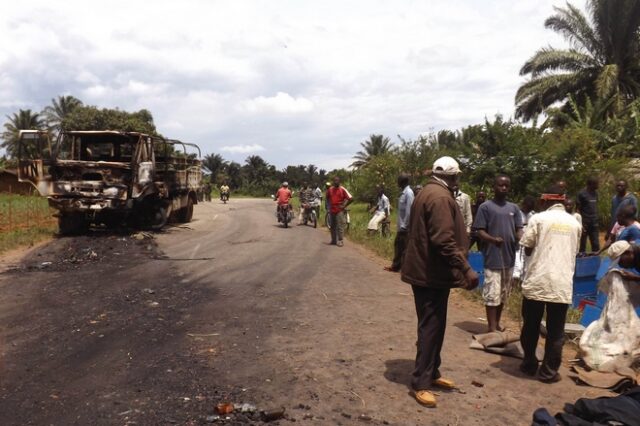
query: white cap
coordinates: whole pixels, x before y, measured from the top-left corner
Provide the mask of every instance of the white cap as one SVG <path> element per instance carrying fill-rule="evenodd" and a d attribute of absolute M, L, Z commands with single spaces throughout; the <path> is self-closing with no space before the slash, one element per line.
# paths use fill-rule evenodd
<path fill-rule="evenodd" d="M 453 158 L 448 156 L 444 156 L 436 160 L 433 165 L 433 173 L 437 174 L 448 175 L 456 175 L 461 173 L 458 162 Z"/>
<path fill-rule="evenodd" d="M 288 182 L 285 181 L 285 183 L 284 181 L 282 185 L 286 187 L 287 185 L 288 187 Z"/>

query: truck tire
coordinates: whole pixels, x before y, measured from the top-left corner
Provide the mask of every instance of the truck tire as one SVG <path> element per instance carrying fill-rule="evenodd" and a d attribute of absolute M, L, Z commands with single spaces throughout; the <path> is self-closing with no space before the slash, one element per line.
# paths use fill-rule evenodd
<path fill-rule="evenodd" d="M 193 211 L 194 205 L 193 201 L 191 197 L 188 198 L 187 206 L 182 208 L 178 210 L 177 215 L 178 221 L 182 223 L 187 223 L 191 222 L 193 215 Z"/>
<path fill-rule="evenodd" d="M 58 222 L 59 234 L 64 236 L 71 235 L 78 235 L 84 233 L 88 230 L 88 223 L 85 218 L 81 215 L 77 214 L 61 214 L 58 218 Z"/>
<path fill-rule="evenodd" d="M 157 206 L 149 217 L 150 219 L 149 225 L 152 230 L 157 231 L 161 230 L 167 223 L 168 219 L 166 208 L 162 206 Z"/>

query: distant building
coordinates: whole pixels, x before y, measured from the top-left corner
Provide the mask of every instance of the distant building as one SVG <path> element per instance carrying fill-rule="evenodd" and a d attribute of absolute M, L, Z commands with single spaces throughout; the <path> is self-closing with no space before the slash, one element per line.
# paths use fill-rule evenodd
<path fill-rule="evenodd" d="M 0 169 L 0 193 L 8 193 L 24 195 L 28 195 L 37 194 L 36 189 L 30 183 L 26 182 L 18 182 L 17 169 Z"/>

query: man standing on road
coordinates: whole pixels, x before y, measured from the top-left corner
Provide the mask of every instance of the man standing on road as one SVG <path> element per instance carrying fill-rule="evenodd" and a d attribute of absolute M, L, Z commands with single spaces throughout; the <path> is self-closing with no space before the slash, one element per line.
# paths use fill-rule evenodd
<path fill-rule="evenodd" d="M 466 228 L 468 233 L 470 233 L 473 222 L 473 218 L 471 206 L 471 201 L 469 195 L 463 192 L 459 189 L 459 185 L 457 185 L 453 188 L 455 199 L 463 215 L 464 220 Z"/>
<path fill-rule="evenodd" d="M 597 177 L 592 177 L 587 180 L 586 188 L 579 192 L 577 196 L 576 205 L 578 213 L 582 216 L 583 224 L 583 231 L 580 242 L 580 252 L 586 252 L 586 242 L 588 237 L 590 243 L 592 252 L 596 252 L 600 251 L 599 233 L 598 212 L 597 207 L 599 182 Z"/>
<path fill-rule="evenodd" d="M 430 391 L 433 386 L 448 389 L 455 388 L 454 382 L 440 376 L 441 352 L 445 334 L 448 299 L 451 288 L 461 287 L 467 289 L 474 289 L 478 284 L 478 276 L 471 268 L 466 258 L 469 241 L 462 215 L 453 195 L 453 188 L 458 182 L 460 171 L 458 163 L 452 157 L 442 157 L 434 163 L 432 177 L 418 195 L 412 205 L 407 246 L 401 272 L 403 281 L 412 285 L 418 322 L 418 336 L 415 369 L 412 376 L 412 386 L 417 401 L 428 407 L 436 407 L 435 395 Z"/>
<path fill-rule="evenodd" d="M 343 246 L 344 230 L 344 223 L 345 219 L 344 214 L 344 210 L 353 200 L 351 195 L 340 183 L 340 178 L 336 176 L 333 180 L 333 185 L 327 189 L 326 199 L 330 209 L 331 239 L 331 245 Z"/>
<path fill-rule="evenodd" d="M 410 214 L 412 205 L 414 200 L 414 194 L 410 186 L 409 174 L 403 173 L 398 177 L 398 186 L 403 190 L 398 201 L 398 212 L 396 236 L 394 242 L 394 257 L 391 266 L 385 268 L 385 270 L 393 272 L 399 272 L 401 268 L 402 262 L 407 241 Z"/>
<path fill-rule="evenodd" d="M 373 212 L 373 216 L 369 222 L 368 227 L 368 232 L 370 235 L 376 233 L 381 222 L 385 220 L 389 217 L 390 213 L 390 203 L 388 197 L 384 193 L 384 189 L 381 185 L 377 185 L 377 204 L 372 208 L 370 212 Z"/>
<path fill-rule="evenodd" d="M 523 225 L 520 210 L 516 204 L 507 201 L 511 182 L 509 177 L 505 175 L 497 175 L 494 182 L 494 198 L 483 203 L 479 208 L 473 226 L 477 233 L 478 238 L 483 241 L 482 252 L 484 256 L 485 276 L 485 283 L 483 289 L 483 297 L 486 309 L 489 332 L 503 331 L 500 322 L 503 307 L 510 293 L 516 252 Z"/>
<path fill-rule="evenodd" d="M 537 373 L 540 381 L 547 383 L 558 382 L 561 378 L 557 370 L 561 365 L 565 323 L 568 307 L 572 302 L 573 278 L 581 233 L 581 226 L 566 210 L 564 204 L 565 197 L 561 188 L 554 186 L 541 196 L 544 211 L 531 218 L 522 238 L 521 243 L 530 259 L 526 276 L 522 286 L 523 299 L 522 306 L 523 323 L 520 340 L 524 351 L 524 359 L 520 366 L 520 370 L 527 375 L 533 376 Z M 544 358 L 538 370 L 539 359 L 535 358 L 541 321 L 546 308 L 547 333 Z"/>

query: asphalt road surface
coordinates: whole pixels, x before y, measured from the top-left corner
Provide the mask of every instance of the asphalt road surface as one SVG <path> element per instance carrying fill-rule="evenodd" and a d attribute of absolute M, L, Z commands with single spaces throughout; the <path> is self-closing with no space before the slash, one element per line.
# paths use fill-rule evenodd
<path fill-rule="evenodd" d="M 439 392 L 437 409 L 422 408 L 412 397 L 408 385 L 415 352 L 415 315 L 410 287 L 401 282 L 398 275 L 383 271 L 384 261 L 348 241 L 343 248 L 329 245 L 328 231 L 298 225 L 285 230 L 276 223 L 274 203 L 268 200 L 233 199 L 226 205 L 216 200 L 196 206 L 194 221 L 151 236 L 94 232 L 88 236 L 57 239 L 24 253 L 6 255 L 0 262 L 0 396 L 0 425 L 109 425 L 206 424 L 217 420 L 214 407 L 220 402 L 249 403 L 264 411 L 285 407 L 285 417 L 274 423 L 318 424 L 528 425 L 534 409 L 545 406 L 553 413 L 580 397 L 602 395 L 600 391 L 578 386 L 568 379 L 548 386 L 520 375 L 517 360 L 468 349 L 472 332 L 484 331 L 483 308 L 454 292 L 450 302 L 449 325 L 443 351 L 443 375 L 457 381 L 462 392 Z M 258 412 L 231 415 L 226 424 L 261 423 Z"/>

